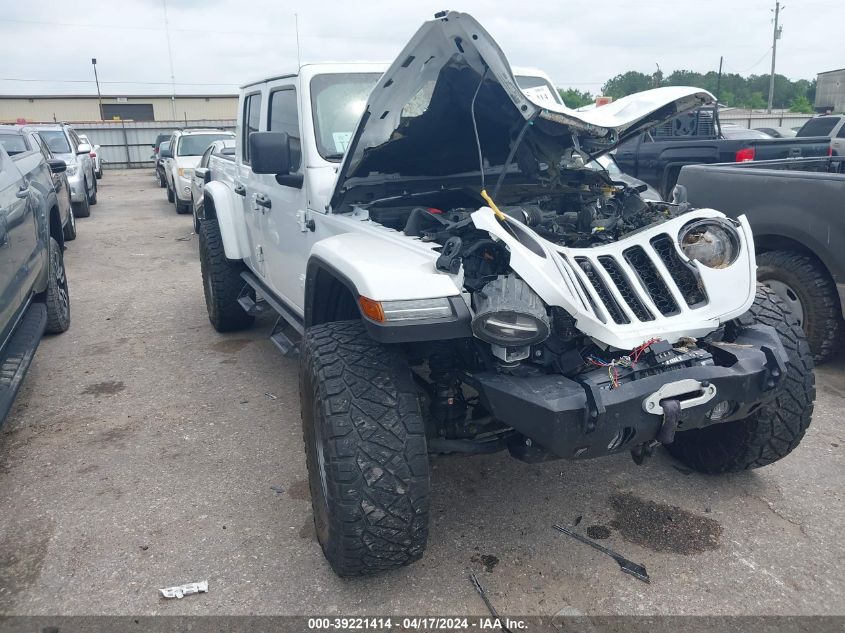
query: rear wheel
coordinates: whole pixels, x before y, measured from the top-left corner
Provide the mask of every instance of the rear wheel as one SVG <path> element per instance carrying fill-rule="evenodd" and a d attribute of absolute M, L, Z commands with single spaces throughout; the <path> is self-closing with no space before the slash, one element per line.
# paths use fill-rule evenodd
<path fill-rule="evenodd" d="M 734 340 L 743 327 L 756 324 L 768 325 L 777 330 L 788 356 L 787 371 L 783 386 L 775 399 L 761 406 L 751 415 L 745 419 L 679 432 L 667 448 L 673 456 L 696 470 L 707 473 L 720 473 L 740 471 L 765 466 L 784 457 L 797 447 L 810 423 L 815 395 L 813 360 L 802 329 L 790 315 L 782 302 L 770 289 L 758 285 L 757 297 L 750 311 L 726 327 L 726 340 Z"/>
<path fill-rule="evenodd" d="M 159 183 L 159 187 L 164 189 L 167 185 L 166 180 L 162 172 L 157 172 L 157 175 Z"/>
<path fill-rule="evenodd" d="M 191 202 L 184 202 L 180 200 L 176 197 L 174 202 L 177 214 L 188 214 L 191 210 Z"/>
<path fill-rule="evenodd" d="M 239 274 L 246 269 L 242 262 L 226 258 L 218 224 L 216 219 L 207 219 L 201 225 L 199 235 L 199 245 L 201 269 L 205 299 L 209 318 L 216 330 L 222 332 L 246 329 L 254 323 L 254 317 L 246 313 L 238 302 L 240 294 L 246 283 Z"/>
<path fill-rule="evenodd" d="M 331 567 L 340 577 L 372 574 L 410 564 L 423 556 L 428 534 L 429 493 L 428 460 L 424 426 L 416 389 L 408 364 L 398 352 L 371 339 L 359 321 L 329 323 L 308 328 L 303 338 L 300 368 L 300 396 L 304 439 L 313 513 L 318 540 Z"/>
<path fill-rule="evenodd" d="M 808 342 L 817 362 L 829 359 L 839 347 L 842 335 L 841 308 L 835 284 L 827 271 L 819 261 L 811 256 L 784 251 L 771 251 L 760 254 L 757 259 L 758 266 L 757 273 L 758 280 L 777 294 L 805 331 Z"/>
<path fill-rule="evenodd" d="M 88 198 L 89 206 L 93 206 L 97 204 L 97 187 L 96 178 L 93 181 L 93 190 L 92 194 Z"/>
<path fill-rule="evenodd" d="M 45 300 L 47 308 L 47 322 L 45 331 L 49 333 L 60 333 L 66 331 L 70 324 L 70 316 L 69 293 L 62 248 L 52 236 L 49 240 L 48 282 Z"/>

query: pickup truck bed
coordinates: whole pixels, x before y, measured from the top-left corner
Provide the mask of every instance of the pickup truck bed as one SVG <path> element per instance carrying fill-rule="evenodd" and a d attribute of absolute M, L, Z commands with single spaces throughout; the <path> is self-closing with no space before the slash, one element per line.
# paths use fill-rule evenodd
<path fill-rule="evenodd" d="M 686 187 L 689 202 L 696 206 L 716 208 L 733 218 L 745 214 L 752 227 L 758 258 L 758 280 L 769 285 L 799 314 L 818 360 L 828 358 L 838 346 L 845 300 L 845 216 L 842 211 L 845 192 L 845 157 L 820 158 L 689 166 L 682 169 L 677 183 Z"/>
<path fill-rule="evenodd" d="M 658 190 L 668 200 L 681 170 L 685 165 L 752 161 L 829 156 L 831 139 L 824 137 L 768 139 L 746 139 L 706 138 L 694 136 L 658 137 L 644 134 L 620 146 L 616 153 L 616 160 L 625 173 L 644 181 Z"/>

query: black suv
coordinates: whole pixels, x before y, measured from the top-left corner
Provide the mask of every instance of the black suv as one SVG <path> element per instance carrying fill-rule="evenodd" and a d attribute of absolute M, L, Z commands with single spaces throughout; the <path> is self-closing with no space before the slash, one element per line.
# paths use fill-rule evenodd
<path fill-rule="evenodd" d="M 0 424 L 5 419 L 44 332 L 57 333 L 66 331 L 70 324 L 70 311 L 68 285 L 63 261 L 64 237 L 60 202 L 51 173 L 64 173 L 67 164 L 61 159 L 47 159 L 29 134 L 18 127 L 4 126 L 0 131 Z"/>

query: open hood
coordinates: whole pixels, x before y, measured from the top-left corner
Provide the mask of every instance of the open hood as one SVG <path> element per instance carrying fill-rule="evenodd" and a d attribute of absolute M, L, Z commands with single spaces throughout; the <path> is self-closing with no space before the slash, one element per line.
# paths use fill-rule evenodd
<path fill-rule="evenodd" d="M 486 171 L 494 172 L 506 163 L 518 140 L 513 160 L 525 176 L 542 173 L 552 176 L 564 157 L 575 149 L 597 156 L 676 115 L 716 101 L 708 91 L 689 87 L 666 87 L 638 93 L 584 113 L 567 108 L 535 88 L 524 93 L 517 84 L 509 64 L 498 44 L 470 14 L 445 12 L 424 23 L 375 86 L 343 160 L 330 204 L 332 208 L 367 200 L 351 192 L 373 183 L 444 178 L 479 172 L 479 143 Z"/>

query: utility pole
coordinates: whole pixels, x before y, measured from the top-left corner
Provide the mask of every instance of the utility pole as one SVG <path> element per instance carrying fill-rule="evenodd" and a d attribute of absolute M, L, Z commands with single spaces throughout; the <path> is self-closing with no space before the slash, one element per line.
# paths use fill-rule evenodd
<path fill-rule="evenodd" d="M 104 114 L 102 101 L 100 88 L 98 80 L 98 76 L 96 66 L 97 62 L 97 58 L 92 58 L 91 62 L 93 66 L 98 97 L 99 109 L 100 121 L 104 120 Z"/>
<path fill-rule="evenodd" d="M 779 15 L 781 8 L 780 0 L 777 0 L 774 12 L 774 25 L 773 34 L 772 57 L 771 69 L 768 100 L 767 112 L 772 113 L 774 91 L 776 52 L 777 42 L 781 35 L 782 27 L 779 27 Z"/>
<path fill-rule="evenodd" d="M 167 5 L 167 0 L 162 0 L 164 8 L 164 18 L 167 44 L 172 88 L 171 102 L 172 106 L 172 120 L 177 122 L 176 101 L 176 86 L 171 44 L 170 38 Z"/>

